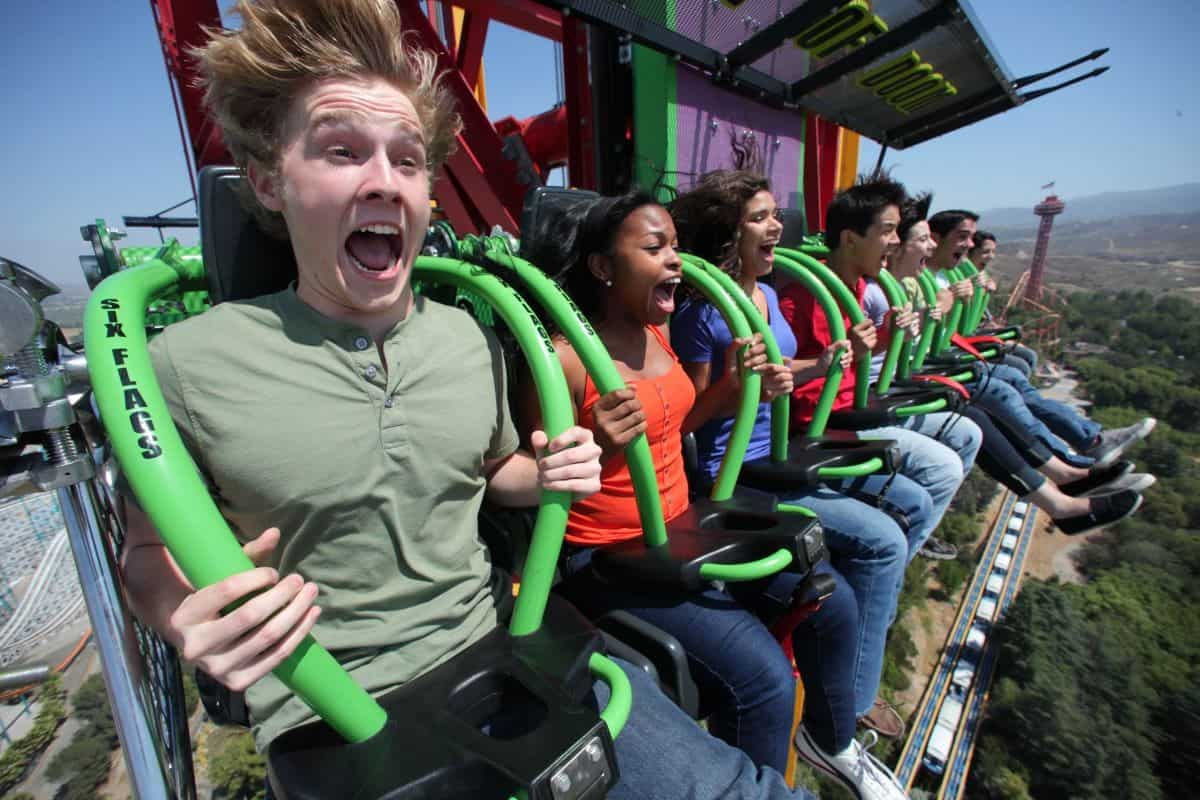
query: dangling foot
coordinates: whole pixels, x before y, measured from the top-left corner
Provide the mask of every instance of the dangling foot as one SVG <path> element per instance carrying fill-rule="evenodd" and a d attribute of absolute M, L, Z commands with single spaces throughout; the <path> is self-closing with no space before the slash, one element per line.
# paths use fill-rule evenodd
<path fill-rule="evenodd" d="M 894 739 L 903 736 L 905 729 L 904 720 L 896 708 L 882 699 L 877 699 L 870 710 L 857 720 L 859 724 L 885 738 Z"/>
<path fill-rule="evenodd" d="M 958 552 L 958 548 L 954 545 L 938 538 L 930 536 L 921 547 L 918 554 L 923 557 L 934 560 L 951 560 L 957 557 Z"/>
<path fill-rule="evenodd" d="M 1089 502 L 1090 512 L 1084 515 L 1053 519 L 1054 523 L 1065 534 L 1076 535 L 1105 527 L 1130 516 L 1137 511 L 1143 501 L 1142 495 L 1129 489 L 1092 497 Z"/>
<path fill-rule="evenodd" d="M 1081 454 L 1093 458 L 1097 467 L 1107 467 L 1117 460 L 1126 449 L 1149 435 L 1156 426 L 1156 419 L 1152 417 L 1147 417 L 1132 425 L 1101 432 L 1096 443 Z"/>
<path fill-rule="evenodd" d="M 796 733 L 795 742 L 798 754 L 806 761 L 819 771 L 843 784 L 859 800 L 907 800 L 908 795 L 890 770 L 867 750 L 877 741 L 874 732 L 868 732 L 866 738 L 868 742 L 866 746 L 853 739 L 847 748 L 837 754 L 831 754 L 818 747 L 802 723 Z"/>

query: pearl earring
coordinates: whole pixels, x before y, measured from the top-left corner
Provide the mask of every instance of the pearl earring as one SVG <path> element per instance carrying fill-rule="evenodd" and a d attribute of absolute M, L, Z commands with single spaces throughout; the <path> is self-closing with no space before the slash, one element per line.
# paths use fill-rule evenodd
<path fill-rule="evenodd" d="M 611 279 L 606 279 L 604 282 L 606 287 L 607 287 L 611 288 L 613 284 Z"/>

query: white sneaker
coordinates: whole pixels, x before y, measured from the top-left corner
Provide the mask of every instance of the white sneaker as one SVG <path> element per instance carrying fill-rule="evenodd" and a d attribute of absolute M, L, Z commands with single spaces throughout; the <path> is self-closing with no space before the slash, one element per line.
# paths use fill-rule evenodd
<path fill-rule="evenodd" d="M 837 780 L 854 794 L 857 800 L 908 800 L 908 795 L 889 769 L 868 751 L 878 739 L 873 731 L 868 731 L 863 740 L 869 742 L 865 745 L 853 739 L 849 746 L 838 754 L 830 755 L 819 747 L 801 724 L 794 739 L 798 754 L 819 771 Z"/>

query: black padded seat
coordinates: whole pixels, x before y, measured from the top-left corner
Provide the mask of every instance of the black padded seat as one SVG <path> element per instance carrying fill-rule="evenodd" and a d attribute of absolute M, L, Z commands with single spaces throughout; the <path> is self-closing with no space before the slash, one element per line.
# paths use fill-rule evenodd
<path fill-rule="evenodd" d="M 211 300 L 214 305 L 225 301 L 246 299 L 279 291 L 287 287 L 297 274 L 293 251 L 289 241 L 276 238 L 264 232 L 242 204 L 239 190 L 245 179 L 238 168 L 231 166 L 209 166 L 199 171 L 199 217 L 201 224 L 202 249 Z"/>
<path fill-rule="evenodd" d="M 832 437 L 828 431 L 826 436 L 815 438 L 800 436 L 789 441 L 787 459 L 778 463 L 768 456 L 744 462 L 739 478 L 739 483 L 762 491 L 785 491 L 803 486 L 814 486 L 823 482 L 820 469 L 854 466 L 876 457 L 883 461 L 881 472 L 894 472 L 897 461 L 897 443 L 893 440 L 859 440 L 850 435 L 846 437 Z"/>
<path fill-rule="evenodd" d="M 964 368 L 979 361 L 971 354 L 957 349 L 953 349 L 936 356 L 927 357 L 924 363 L 924 368 L 945 371 Z M 998 347 L 996 355 L 984 359 L 992 364 L 1003 360 L 1003 356 L 1007 354 L 1010 348 L 1004 347 Z M 984 349 L 990 349 L 997 346 L 988 344 Z"/>
<path fill-rule="evenodd" d="M 961 408 L 963 398 L 954 390 L 927 384 L 914 386 L 893 387 L 886 395 L 882 396 L 872 393 L 865 408 L 850 408 L 830 413 L 828 424 L 833 427 L 854 430 L 861 430 L 898 424 L 905 418 L 898 414 L 899 410 L 939 399 L 946 399 L 946 406 L 940 411 L 951 412 Z"/>
<path fill-rule="evenodd" d="M 967 382 L 977 379 L 980 375 L 980 366 L 978 360 L 972 359 L 967 362 L 948 363 L 942 364 L 927 361 L 919 371 L 915 371 L 912 375 L 921 376 L 942 376 L 949 377 L 969 370 L 974 374 Z M 932 385 L 928 382 L 913 381 L 911 377 L 907 379 L 896 377 L 893 381 L 892 387 L 916 386 L 928 388 Z"/>
<path fill-rule="evenodd" d="M 978 335 L 993 336 L 999 338 L 1007 338 L 1008 341 L 1017 342 L 1021 341 L 1022 329 L 1020 325 L 1011 325 L 1002 328 L 981 332 L 977 332 L 971 336 Z"/>
<path fill-rule="evenodd" d="M 704 564 L 732 564 L 756 561 L 783 549 L 793 555 L 787 571 L 808 574 L 815 564 L 828 555 L 818 519 L 775 511 L 776 501 L 772 498 L 755 497 L 746 499 L 736 496 L 717 503 L 703 497 L 693 500 L 686 512 L 666 524 L 667 542 L 663 547 L 648 547 L 642 537 L 597 549 L 592 560 L 592 568 L 601 578 L 614 583 L 634 582 L 665 590 L 697 591 L 709 582 L 699 574 Z"/>
<path fill-rule="evenodd" d="M 548 800 L 559 795 L 551 789 L 551 777 L 564 768 L 588 786 L 570 797 L 601 798 L 616 781 L 615 756 L 607 726 L 586 703 L 592 684 L 587 660 L 601 648 L 599 632 L 571 606 L 552 595 L 540 631 L 515 639 L 500 627 L 444 664 L 378 698 L 389 716 L 384 729 L 367 741 L 349 745 L 326 723 L 317 721 L 278 736 L 268 748 L 269 778 L 279 800 L 325 800 L 336 797 L 374 798 L 392 800 L 473 800 L 484 797 L 504 798 L 528 785 L 531 800 Z"/>

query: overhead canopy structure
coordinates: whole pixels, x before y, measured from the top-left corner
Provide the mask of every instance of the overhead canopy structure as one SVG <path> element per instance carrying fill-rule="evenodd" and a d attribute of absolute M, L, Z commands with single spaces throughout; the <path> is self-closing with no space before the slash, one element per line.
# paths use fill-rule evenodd
<path fill-rule="evenodd" d="M 542 4 L 612 30 L 699 69 L 713 81 L 768 105 L 815 112 L 824 118 L 895 149 L 911 146 L 1012 108 L 1025 101 L 1104 72 L 1099 70 L 1048 89 L 1022 94 L 1020 88 L 1107 52 L 1097 51 L 1059 68 L 1018 79 L 1011 77 L 965 0 L 774 0 L 536 0 Z"/>
<path fill-rule="evenodd" d="M 634 184 L 671 194 L 712 169 L 752 168 L 768 178 L 781 206 L 804 211 L 804 229 L 821 230 L 831 197 L 856 179 L 859 134 L 896 149 L 924 142 L 1105 71 L 1098 69 L 1050 87 L 1024 92 L 1026 86 L 1104 54 L 1102 49 L 1048 71 L 1013 79 L 963 0 L 393 0 L 416 44 L 434 53 L 464 122 L 455 153 L 437 176 L 433 191 L 440 209 L 459 231 L 487 231 L 497 224 L 515 234 L 525 193 L 555 167 L 567 165 L 570 185 L 615 194 Z M 526 120 L 492 121 L 482 100 L 482 59 L 489 22 L 499 22 L 560 43 L 565 105 Z M 216 0 L 151 0 L 192 176 L 199 167 L 233 162 L 204 106 L 190 47 L 202 44 L 221 23 Z"/>

